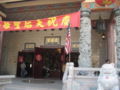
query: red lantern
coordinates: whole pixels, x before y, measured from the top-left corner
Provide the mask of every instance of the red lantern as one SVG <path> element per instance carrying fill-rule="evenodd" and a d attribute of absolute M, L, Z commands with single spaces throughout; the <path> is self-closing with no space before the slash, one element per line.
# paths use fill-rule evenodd
<path fill-rule="evenodd" d="M 23 58 L 23 56 L 19 56 L 18 58 L 18 62 L 22 63 L 23 61 L 24 56 Z"/>
<path fill-rule="evenodd" d="M 61 55 L 61 61 L 64 61 L 64 55 Z"/>
<path fill-rule="evenodd" d="M 37 54 L 35 57 L 35 58 L 37 61 L 41 61 L 42 59 L 42 58 L 41 54 Z"/>
<path fill-rule="evenodd" d="M 95 0 L 97 4 L 102 5 L 100 6 L 110 5 L 114 3 L 116 1 L 114 0 Z"/>

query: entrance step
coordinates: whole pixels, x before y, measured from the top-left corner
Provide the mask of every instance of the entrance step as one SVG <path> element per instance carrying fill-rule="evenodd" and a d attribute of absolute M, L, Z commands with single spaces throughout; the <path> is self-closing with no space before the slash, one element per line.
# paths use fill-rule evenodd
<path fill-rule="evenodd" d="M 62 81 L 60 80 L 50 80 L 44 79 L 46 80 L 42 79 L 36 79 L 38 80 L 34 79 L 17 79 L 13 80 L 13 83 L 5 86 L 4 89 L 5 90 L 62 90 Z"/>
<path fill-rule="evenodd" d="M 50 88 L 52 89 L 46 88 L 40 88 L 42 87 L 37 88 L 33 87 L 35 88 L 29 88 L 17 87 L 7 87 L 3 90 L 62 90 L 60 89 L 54 89 Z"/>

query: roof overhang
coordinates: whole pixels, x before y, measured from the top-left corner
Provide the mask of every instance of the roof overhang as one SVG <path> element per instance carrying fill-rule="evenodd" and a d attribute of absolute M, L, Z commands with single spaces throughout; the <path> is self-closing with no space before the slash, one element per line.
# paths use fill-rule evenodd
<path fill-rule="evenodd" d="M 55 4 L 68 3 L 77 2 L 81 2 L 85 0 L 37 0 L 35 1 L 30 1 L 22 2 L 10 3 L 6 4 L 8 3 L 4 4 L 2 4 L 3 7 L 8 8 L 15 8 L 20 7 L 29 6 L 42 5 Z"/>
<path fill-rule="evenodd" d="M 3 3 L 15 2 L 20 1 L 24 1 L 22 0 L 0 0 L 0 4 Z"/>

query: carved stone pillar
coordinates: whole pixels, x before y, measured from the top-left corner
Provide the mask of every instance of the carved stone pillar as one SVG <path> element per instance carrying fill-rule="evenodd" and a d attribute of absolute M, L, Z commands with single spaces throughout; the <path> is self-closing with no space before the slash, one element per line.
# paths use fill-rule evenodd
<path fill-rule="evenodd" d="M 117 23 L 115 23 L 116 37 L 116 46 L 117 60 L 117 67 L 120 68 L 120 7 L 116 9 L 114 9 L 115 21 Z"/>
<path fill-rule="evenodd" d="M 80 40 L 79 53 L 80 51 L 79 59 L 78 64 L 79 62 L 79 67 L 91 67 L 92 66 L 91 59 L 91 51 L 92 53 L 91 46 L 91 25 L 90 14 L 90 10 L 85 8 L 86 9 L 82 9 L 81 12 L 81 19 L 80 34 Z"/>

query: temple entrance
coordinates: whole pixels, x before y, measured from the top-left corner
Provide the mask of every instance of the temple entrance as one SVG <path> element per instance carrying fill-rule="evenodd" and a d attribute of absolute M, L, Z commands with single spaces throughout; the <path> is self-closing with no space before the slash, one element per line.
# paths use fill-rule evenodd
<path fill-rule="evenodd" d="M 18 53 L 18 57 L 17 72 L 17 77 L 21 77 L 21 62 L 24 62 L 26 66 L 26 68 L 25 68 L 27 72 L 28 73 L 24 76 L 26 77 L 41 78 L 52 78 L 61 79 L 62 77 L 62 67 L 65 60 L 67 56 L 64 51 L 64 47 L 36 47 L 34 51 L 22 51 Z M 79 52 L 72 52 L 71 55 L 71 62 L 74 62 L 75 67 L 79 66 L 78 65 L 78 60 Z"/>
<path fill-rule="evenodd" d="M 61 72 L 62 64 L 62 60 L 66 58 L 64 56 L 61 61 L 61 58 L 64 53 L 64 49 L 63 47 L 61 48 L 45 48 L 41 47 L 43 48 L 36 47 L 34 51 L 30 52 L 32 51 L 22 51 L 18 53 L 18 57 L 17 72 L 17 77 L 22 77 L 21 74 L 21 66 L 22 62 L 24 62 L 26 66 L 25 70 L 27 71 L 27 75 L 26 73 L 25 77 L 42 78 L 56 78 L 60 79 L 62 76 L 61 77 L 62 70 Z"/>

